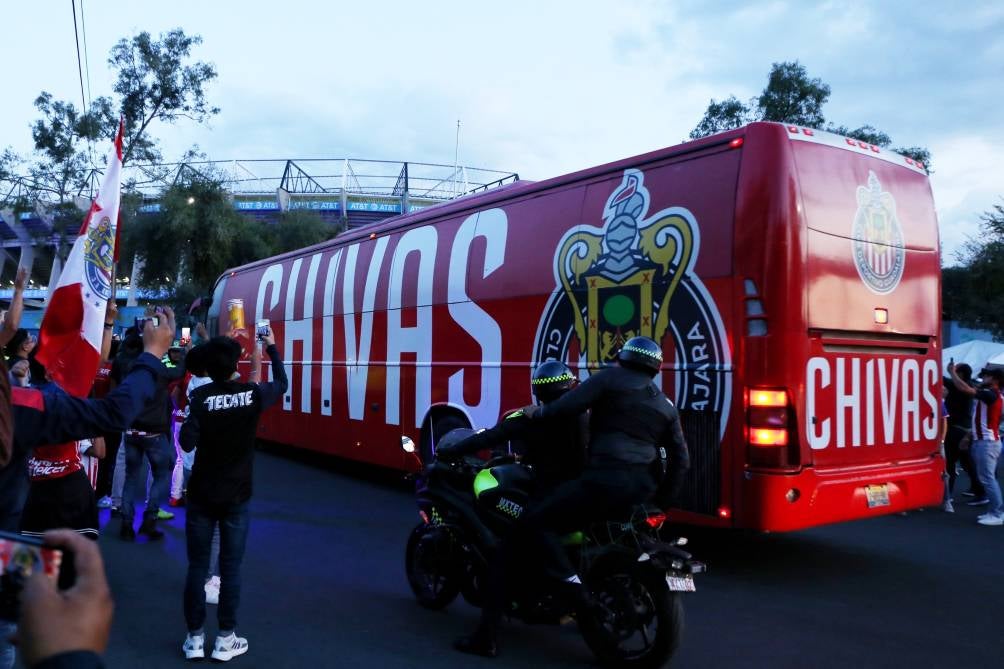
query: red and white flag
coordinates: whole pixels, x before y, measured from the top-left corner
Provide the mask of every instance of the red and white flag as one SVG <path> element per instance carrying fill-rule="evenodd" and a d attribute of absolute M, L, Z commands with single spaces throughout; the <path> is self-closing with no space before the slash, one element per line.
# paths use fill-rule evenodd
<path fill-rule="evenodd" d="M 113 148 L 110 152 L 100 189 L 86 217 L 66 262 L 43 319 L 40 331 L 37 359 L 47 370 L 51 378 L 72 395 L 83 398 L 89 393 L 99 366 L 107 301 L 113 297 L 112 273 L 118 253 L 117 249 L 123 126 L 121 120 Z"/>

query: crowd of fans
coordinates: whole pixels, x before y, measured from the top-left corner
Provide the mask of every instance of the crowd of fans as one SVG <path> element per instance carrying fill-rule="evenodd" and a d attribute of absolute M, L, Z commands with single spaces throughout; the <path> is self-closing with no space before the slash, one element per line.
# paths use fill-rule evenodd
<path fill-rule="evenodd" d="M 972 369 L 968 364 L 948 364 L 949 377 L 945 379 L 945 403 L 946 423 L 943 440 L 946 465 L 946 486 L 943 511 L 954 513 L 954 490 L 960 465 L 970 481 L 970 489 L 961 493 L 969 506 L 986 507 L 986 512 L 977 517 L 978 524 L 988 526 L 1004 526 L 1004 504 L 996 473 L 998 461 L 1001 453 L 1000 428 L 1004 398 L 1001 393 L 1004 383 L 1004 369 L 982 369 L 979 379 L 974 379 Z"/>
<path fill-rule="evenodd" d="M 0 669 L 13 668 L 16 652 L 10 640 L 16 637 L 28 667 L 67 668 L 100 667 L 110 628 L 112 603 L 96 543 L 99 533 L 98 508 L 111 508 L 121 539 L 134 542 L 139 534 L 149 543 L 164 537 L 156 523 L 174 515 L 166 508 L 187 505 L 186 522 L 189 568 L 183 602 L 188 631 L 182 649 L 188 660 L 205 657 L 203 626 L 207 604 L 218 604 L 219 633 L 210 651 L 213 659 L 224 662 L 247 651 L 247 640 L 235 634 L 241 563 L 247 534 L 253 448 L 259 414 L 286 392 L 287 380 L 270 328 L 258 337 L 272 363 L 274 382 L 259 384 L 261 349 L 254 339 L 243 344 L 252 350 L 250 380 L 243 382 L 236 368 L 245 348 L 229 333 L 211 339 L 200 325 L 192 342 L 175 341 L 176 323 L 170 308 L 126 330 L 121 340 L 113 334 L 117 313 L 114 302 L 108 302 L 101 363 L 89 399 L 73 397 L 61 389 L 35 357 L 38 340 L 19 326 L 26 273 L 19 271 L 10 308 L 1 316 L 0 345 L 5 355 L 0 360 L 0 531 L 38 538 L 73 554 L 76 577 L 72 588 L 60 590 L 51 577 L 35 574 L 24 588 L 20 624 L 0 619 Z M 144 510 L 137 528 L 134 515 L 141 504 Z"/>

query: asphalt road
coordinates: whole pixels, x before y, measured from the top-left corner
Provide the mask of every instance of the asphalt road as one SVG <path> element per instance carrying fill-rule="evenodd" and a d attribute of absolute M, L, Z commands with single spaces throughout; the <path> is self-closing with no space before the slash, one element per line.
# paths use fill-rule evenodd
<path fill-rule="evenodd" d="M 692 551 L 711 566 L 698 580 L 698 592 L 686 597 L 686 631 L 673 667 L 948 667 L 1000 666 L 1004 654 L 1004 529 L 977 526 L 976 510 L 963 506 L 955 515 L 929 510 L 782 535 L 690 531 Z M 403 547 L 417 516 L 409 490 L 392 479 L 338 464 L 258 454 L 250 536 L 245 560 L 238 632 L 249 639 L 250 653 L 231 662 L 237 667 L 357 667 L 369 669 L 403 667 L 578 667 L 595 665 L 575 629 L 510 623 L 503 630 L 502 655 L 494 661 L 460 655 L 450 649 L 451 640 L 474 627 L 477 611 L 459 601 L 444 612 L 428 612 L 414 604 L 403 573 Z M 183 513 L 163 524 L 168 535 L 163 542 L 127 544 L 117 539 L 118 520 L 111 520 L 101 541 L 117 606 L 108 659 L 109 668 L 179 667 L 185 628 L 181 605 L 185 567 Z M 215 633 L 215 607 L 210 607 L 209 635 Z"/>

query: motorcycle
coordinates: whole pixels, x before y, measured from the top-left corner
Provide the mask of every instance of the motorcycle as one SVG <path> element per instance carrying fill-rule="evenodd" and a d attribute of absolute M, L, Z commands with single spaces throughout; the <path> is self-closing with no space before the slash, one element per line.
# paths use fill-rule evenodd
<path fill-rule="evenodd" d="M 554 591 L 556 586 L 542 577 L 521 579 L 509 596 L 508 618 L 534 624 L 560 624 L 574 618 L 588 647 L 604 666 L 648 668 L 665 666 L 678 647 L 683 627 L 682 593 L 695 591 L 694 576 L 707 568 L 680 547 L 686 545 L 686 538 L 664 539 L 659 535 L 667 516 L 656 507 L 638 506 L 617 517 L 597 522 L 562 538 L 590 596 L 590 606 L 577 611 Z M 487 460 L 467 456 L 451 463 L 433 457 L 415 476 L 416 498 L 421 521 L 411 532 L 406 547 L 406 568 L 409 584 L 419 604 L 427 609 L 444 609 L 458 597 L 479 608 L 484 600 L 483 585 L 491 553 L 499 549 L 500 540 L 526 510 L 533 486 L 532 467 L 518 463 L 510 454 Z M 458 440 L 472 431 L 457 429 L 443 436 L 441 444 Z M 402 448 L 414 455 L 415 445 L 406 438 Z M 541 569 L 527 569 L 526 573 L 538 573 Z"/>

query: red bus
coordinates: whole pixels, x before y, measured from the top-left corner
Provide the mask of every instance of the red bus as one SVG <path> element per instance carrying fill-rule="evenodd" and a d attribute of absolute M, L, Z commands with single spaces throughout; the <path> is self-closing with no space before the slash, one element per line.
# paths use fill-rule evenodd
<path fill-rule="evenodd" d="M 666 363 L 657 380 L 680 409 L 693 463 L 678 519 L 684 522 L 779 531 L 866 517 L 940 503 L 944 462 L 939 455 L 940 387 L 940 272 L 938 228 L 929 181 L 920 163 L 863 142 L 800 127 L 758 122 L 743 128 L 542 182 L 524 181 L 398 217 L 309 248 L 235 268 L 218 279 L 208 320 L 214 329 L 232 298 L 243 299 L 247 321 L 270 319 L 292 380 L 285 402 L 262 417 L 262 439 L 394 468 L 408 467 L 400 446 L 406 436 L 428 455 L 438 434 L 457 425 L 489 426 L 506 410 L 530 403 L 530 372 L 541 360 L 562 359 L 582 376 L 613 359 L 622 341 L 639 333 L 662 342 Z"/>

